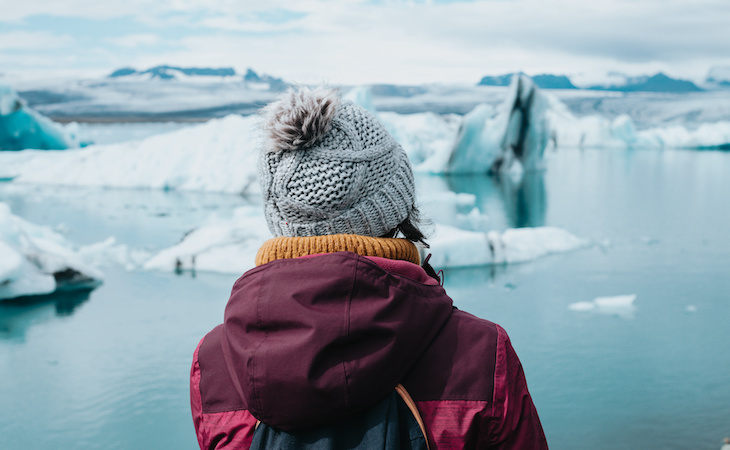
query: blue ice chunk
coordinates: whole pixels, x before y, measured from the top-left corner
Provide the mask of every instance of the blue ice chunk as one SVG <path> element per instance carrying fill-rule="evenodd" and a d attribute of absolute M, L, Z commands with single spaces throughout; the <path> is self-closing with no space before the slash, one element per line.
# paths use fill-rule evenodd
<path fill-rule="evenodd" d="M 506 101 L 498 109 L 496 115 L 492 116 L 492 110 L 486 105 L 480 105 L 463 117 L 455 142 L 451 150 L 447 166 L 444 171 L 448 173 L 475 173 L 520 172 L 524 170 L 538 170 L 542 168 L 544 151 L 550 138 L 550 131 L 547 114 L 550 108 L 550 101 L 524 74 L 513 77 Z"/>
<path fill-rule="evenodd" d="M 25 102 L 10 87 L 0 84 L 0 150 L 12 150 L 35 149 L 51 150 L 66 149 L 72 146 L 72 141 L 61 126 L 26 106 Z"/>

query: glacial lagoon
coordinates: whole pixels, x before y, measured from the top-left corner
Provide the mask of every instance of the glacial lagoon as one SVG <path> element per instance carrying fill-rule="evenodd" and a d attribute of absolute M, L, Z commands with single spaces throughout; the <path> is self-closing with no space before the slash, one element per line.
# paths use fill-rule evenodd
<path fill-rule="evenodd" d="M 723 437 L 730 434 L 730 182 L 730 153 L 716 151 L 559 149 L 547 155 L 545 171 L 525 174 L 522 180 L 481 176 L 417 177 L 421 187 L 473 194 L 491 229 L 548 225 L 560 227 L 592 243 L 584 249 L 544 257 L 528 263 L 445 270 L 445 286 L 459 308 L 501 324 L 508 332 L 521 360 L 551 448 L 560 449 L 718 448 Z M 230 288 L 237 276 L 201 272 L 147 271 L 112 259 L 101 264 L 106 280 L 95 289 L 0 304 L 0 448 L 177 448 L 198 448 L 189 411 L 188 374 L 193 350 L 205 333 L 220 322 Z M 232 195 L 136 190 L 67 188 L 0 182 L 0 199 L 26 220 L 56 228 L 75 244 L 86 245 L 114 236 L 117 243 L 143 256 L 173 245 L 214 212 L 223 216 L 237 207 L 256 203 L 257 199 Z M 634 303 L 618 307 L 578 310 L 570 305 L 620 295 L 636 295 Z"/>

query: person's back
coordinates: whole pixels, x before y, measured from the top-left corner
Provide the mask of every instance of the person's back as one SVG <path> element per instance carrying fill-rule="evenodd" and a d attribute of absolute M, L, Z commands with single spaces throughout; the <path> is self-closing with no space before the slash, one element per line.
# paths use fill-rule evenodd
<path fill-rule="evenodd" d="M 234 285 L 222 324 L 210 332 L 196 348 L 191 375 L 191 401 L 195 426 L 201 448 L 249 448 L 257 421 L 284 432 L 324 426 L 361 415 L 390 395 L 400 383 L 415 401 L 432 449 L 467 448 L 547 448 L 547 444 L 518 359 L 503 328 L 456 309 L 436 278 L 420 266 L 419 252 L 413 242 L 424 241 L 418 228 L 412 172 L 405 153 L 371 114 L 350 102 L 341 101 L 333 90 L 289 92 L 267 108 L 267 148 L 261 155 L 260 177 L 268 226 L 276 237 L 260 248 L 255 268 L 245 273 Z M 391 238 L 399 231 L 406 239 Z"/>

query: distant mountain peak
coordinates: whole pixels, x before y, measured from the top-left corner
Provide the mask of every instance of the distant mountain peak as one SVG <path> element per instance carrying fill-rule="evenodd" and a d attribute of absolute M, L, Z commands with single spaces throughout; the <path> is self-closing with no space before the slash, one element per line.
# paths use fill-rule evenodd
<path fill-rule="evenodd" d="M 577 88 L 566 75 L 542 74 L 538 74 L 530 77 L 536 86 L 545 89 L 577 89 Z M 518 72 L 496 76 L 486 76 L 482 78 L 478 85 L 495 86 L 509 86 L 509 85 L 514 75 L 526 75 L 522 72 Z"/>
<path fill-rule="evenodd" d="M 217 68 L 185 67 L 181 67 L 165 65 L 159 65 L 143 71 L 138 71 L 131 67 L 125 67 L 116 70 L 109 75 L 110 78 L 114 78 L 135 75 L 151 74 L 151 78 L 168 79 L 176 79 L 178 74 L 189 76 L 217 76 L 221 77 L 236 76 L 235 70 L 231 67 Z"/>
<path fill-rule="evenodd" d="M 621 84 L 613 84 L 608 86 L 600 85 L 591 86 L 587 89 L 629 92 L 672 92 L 676 93 L 693 92 L 698 92 L 703 90 L 692 82 L 687 80 L 677 79 L 671 77 L 662 72 L 659 72 L 654 75 L 648 76 L 626 77 L 625 83 Z"/>
<path fill-rule="evenodd" d="M 268 90 L 277 91 L 282 91 L 288 87 L 288 84 L 281 79 L 265 74 L 260 75 L 252 69 L 248 68 L 245 75 L 243 76 L 243 80 L 248 86 L 253 85 L 264 84 L 268 85 Z"/>

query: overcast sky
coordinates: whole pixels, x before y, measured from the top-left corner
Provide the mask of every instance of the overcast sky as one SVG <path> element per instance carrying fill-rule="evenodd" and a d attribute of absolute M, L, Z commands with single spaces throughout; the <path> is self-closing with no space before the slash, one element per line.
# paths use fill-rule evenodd
<path fill-rule="evenodd" d="M 397 83 L 456 82 L 477 83 L 482 76 L 512 72 L 568 74 L 581 82 L 602 78 L 607 72 L 616 71 L 636 75 L 664 71 L 671 76 L 702 81 L 711 66 L 730 66 L 730 0 L 555 0 L 411 1 L 364 0 L 172 0 L 0 0 L 0 72 L 30 71 L 52 75 L 76 70 L 99 75 L 124 66 L 143 68 L 164 64 L 191 66 L 251 68 L 296 82 L 352 84 L 387 82 Z"/>

